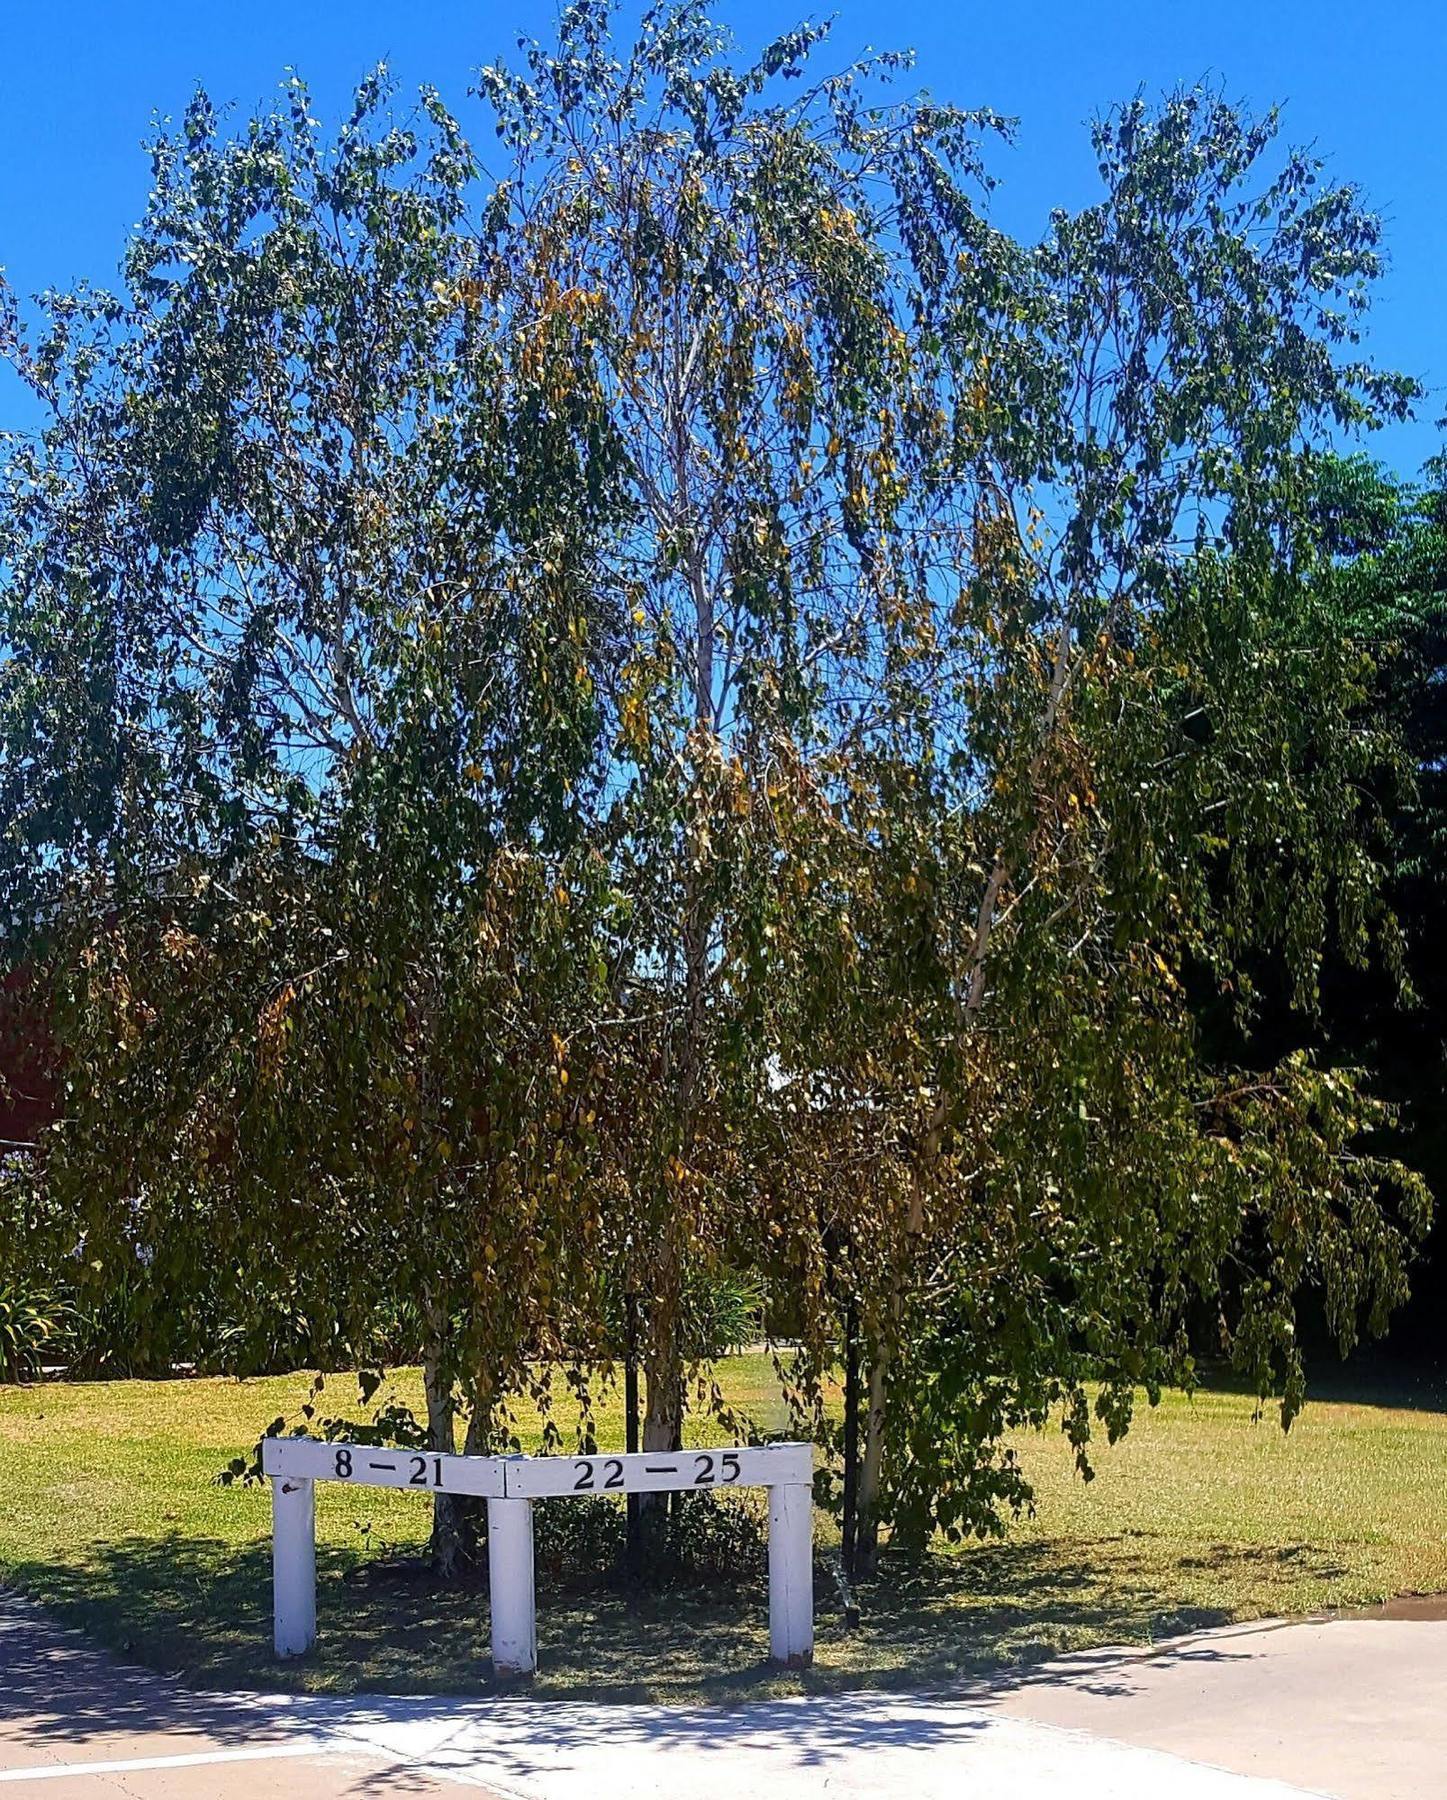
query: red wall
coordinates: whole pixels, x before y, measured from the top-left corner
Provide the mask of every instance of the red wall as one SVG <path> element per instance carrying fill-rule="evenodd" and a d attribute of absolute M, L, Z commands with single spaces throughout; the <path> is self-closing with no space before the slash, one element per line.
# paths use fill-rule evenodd
<path fill-rule="evenodd" d="M 48 1038 L 41 1015 L 26 993 L 30 981 L 24 969 L 12 972 L 0 979 L 0 1154 L 12 1144 L 33 1142 L 39 1129 L 54 1115 L 55 1083 L 48 1053 Z"/>

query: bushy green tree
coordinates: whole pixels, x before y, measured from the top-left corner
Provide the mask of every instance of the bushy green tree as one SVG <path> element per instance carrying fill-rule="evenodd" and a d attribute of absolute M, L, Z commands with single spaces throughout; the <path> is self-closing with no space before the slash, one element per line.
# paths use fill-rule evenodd
<path fill-rule="evenodd" d="M 1421 1183 L 1358 1148 L 1373 1111 L 1347 1078 L 1288 1056 L 1272 1069 L 1217 1069 L 1202 1055 L 1189 987 L 1235 997 L 1252 952 L 1280 953 L 1300 1004 L 1312 1006 L 1327 938 L 1360 962 L 1374 927 L 1396 938 L 1382 895 L 1383 833 L 1370 782 L 1400 756 L 1391 732 L 1361 715 L 1372 673 L 1367 652 L 1301 577 L 1319 554 L 1310 499 L 1315 449 L 1335 427 L 1396 414 L 1414 390 L 1359 360 L 1354 323 L 1377 265 L 1378 228 L 1350 190 L 1324 187 L 1311 160 L 1271 156 L 1275 132 L 1200 92 L 1111 114 L 1095 133 L 1106 197 L 1076 217 L 1059 214 L 1038 250 L 959 262 L 946 309 L 959 397 L 940 486 L 964 460 L 980 497 L 945 578 L 923 601 L 931 646 L 900 683 L 895 736 L 850 770 L 849 848 L 807 926 L 804 1032 L 822 1111 L 841 1113 L 844 1208 L 816 1243 L 847 1242 L 871 1376 L 859 1501 L 866 1520 L 888 1515 L 917 1539 L 933 1525 L 985 1530 L 1026 1493 L 1002 1434 L 1061 1405 L 1083 1466 L 1090 1424 L 1086 1376 L 1103 1380 L 1094 1407 L 1112 1435 L 1126 1428 L 1135 1389 L 1191 1376 L 1185 1313 L 1251 1245 L 1258 1274 L 1241 1289 L 1228 1343 L 1263 1391 L 1283 1387 L 1288 1420 L 1302 1395 L 1292 1299 L 1305 1280 L 1324 1284 L 1342 1338 L 1402 1299 L 1408 1243 L 1425 1225 Z M 860 1226 L 857 1168 L 867 1154 L 876 1208 Z M 1006 276 L 1012 300 L 999 318 L 989 304 Z"/>
<path fill-rule="evenodd" d="M 201 99 L 155 144 L 155 195 L 128 254 L 124 293 L 53 298 L 34 334 L 7 324 L 9 356 L 50 411 L 42 436 L 10 445 L 0 517 L 0 779 L 5 930 L 47 993 L 66 1090 L 44 1156 L 76 1265 L 99 1287 L 140 1258 L 191 1329 L 223 1290 L 287 1312 L 321 1361 L 360 1359 L 403 1297 L 420 1317 L 431 1442 L 506 1443 L 513 1400 L 565 1392 L 586 1442 L 594 1368 L 617 1354 L 620 1295 L 647 1372 L 646 1446 L 679 1440 L 694 1293 L 720 1270 L 751 1272 L 771 1328 L 799 1342 L 790 1391 L 823 1431 L 822 1383 L 846 1319 L 866 1363 L 858 1496 L 866 1530 L 988 1529 L 1026 1493 L 1001 1437 L 1060 1406 L 1083 1464 L 1092 1418 L 1125 1430 L 1136 1390 L 1190 1377 L 1185 1310 L 1245 1261 L 1227 1324 L 1239 1363 L 1299 1404 L 1292 1296 L 1320 1279 L 1343 1327 L 1396 1301 L 1422 1195 L 1407 1173 L 1358 1149 L 1371 1112 L 1348 1077 L 1293 1056 L 1227 1070 L 1202 1054 L 1195 989 L 1235 1002 L 1250 953 L 1279 954 L 1309 1004 L 1328 931 L 1355 957 L 1388 938 L 1370 779 L 1397 755 L 1391 734 L 1361 725 L 1365 652 L 1319 601 L 1311 452 L 1325 432 L 1400 412 L 1412 385 L 1374 371 L 1353 347 L 1379 235 L 1357 198 L 1209 92 L 1112 113 L 1095 134 L 1105 197 L 1022 246 L 990 226 L 985 148 L 1002 120 L 888 92 L 898 57 L 818 72 L 827 34 L 804 27 L 744 62 L 693 0 L 656 5 L 623 50 L 602 0 L 577 0 L 551 42 L 479 77 L 505 166 L 492 180 L 433 93 L 414 127 L 392 123 L 380 78 L 329 138 L 294 83 L 279 110 L 233 131 Z M 441 1511 L 437 1551 L 455 1564 L 459 1521 Z"/>
<path fill-rule="evenodd" d="M 53 412 L 45 434 L 10 455 L 5 523 L 7 873 L 11 928 L 44 985 L 66 1079 L 45 1163 L 92 1287 L 109 1285 L 140 1254 L 167 1301 L 154 1327 L 198 1330 L 219 1289 L 250 1296 L 258 1342 L 281 1307 L 321 1360 L 364 1354 L 374 1308 L 401 1293 L 420 1309 L 433 1439 L 445 1446 L 460 1402 L 477 1441 L 490 1442 L 537 1354 L 560 1344 L 552 1298 L 588 1241 L 573 1208 L 585 1151 L 565 1086 L 571 1022 L 594 1011 L 596 908 L 612 904 L 587 831 L 600 803 L 604 708 L 598 676 L 618 627 L 587 567 L 616 482 L 581 323 L 522 287 L 466 214 L 478 172 L 455 124 L 429 94 L 420 132 L 390 124 L 384 84 L 371 81 L 336 139 L 326 140 L 296 82 L 279 111 L 229 135 L 203 98 L 154 147 L 154 196 L 126 260 L 127 298 L 83 295 L 50 303 L 38 338 L 14 340 L 16 366 Z"/>

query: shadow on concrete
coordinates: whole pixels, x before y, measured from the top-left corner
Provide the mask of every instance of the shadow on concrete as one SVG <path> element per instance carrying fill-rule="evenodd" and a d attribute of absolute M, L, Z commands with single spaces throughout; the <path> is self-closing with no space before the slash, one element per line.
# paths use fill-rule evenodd
<path fill-rule="evenodd" d="M 306 1749 L 355 1751 L 357 1746 L 328 1731 L 324 1720 L 307 1718 L 294 1701 L 280 1697 L 230 1696 L 187 1687 L 176 1678 L 121 1661 L 94 1646 L 81 1633 L 59 1625 L 26 1602 L 0 1592 L 0 1727 L 0 1769 L 152 1756 L 166 1758 L 252 1750 L 271 1744 L 295 1745 L 299 1737 Z M 383 1753 L 381 1759 L 350 1783 L 349 1790 L 401 1795 L 437 1793 L 435 1780 L 405 1759 Z"/>

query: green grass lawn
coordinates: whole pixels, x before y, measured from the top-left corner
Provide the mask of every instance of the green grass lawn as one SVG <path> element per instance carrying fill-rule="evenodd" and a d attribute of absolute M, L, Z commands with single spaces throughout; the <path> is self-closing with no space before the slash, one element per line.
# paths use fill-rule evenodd
<path fill-rule="evenodd" d="M 659 1596 L 629 1605 L 613 1597 L 539 1593 L 540 1692 L 693 1699 L 862 1683 L 928 1683 L 1103 1642 L 1138 1642 L 1215 1622 L 1365 1603 L 1402 1593 L 1447 1591 L 1447 1413 L 1393 1391 L 1350 1396 L 1313 1402 L 1288 1436 L 1237 1393 L 1170 1395 L 1113 1450 L 1100 1449 L 1096 1481 L 1080 1483 L 1059 1434 L 1025 1435 L 1018 1446 L 1036 1486 L 1038 1511 L 1000 1542 L 914 1559 L 887 1556 L 879 1579 L 862 1591 L 863 1625 L 846 1631 L 831 1580 L 819 1573 L 817 1667 L 802 1678 L 765 1673 L 766 1621 L 762 1586 L 711 1596 Z M 275 1666 L 269 1655 L 269 1500 L 263 1491 L 214 1485 L 217 1469 L 248 1447 L 271 1417 L 296 1412 L 309 1382 L 302 1375 L 244 1382 L 219 1379 L 0 1387 L 0 1579 L 113 1647 L 201 1682 L 318 1688 L 479 1689 L 487 1677 L 486 1595 L 444 1592 L 399 1570 L 395 1551 L 418 1549 L 428 1531 L 427 1503 L 404 1493 L 318 1484 L 319 1645 L 305 1664 Z M 784 1420 L 768 1360 L 744 1355 L 720 1368 L 727 1397 L 768 1427 Z M 617 1402 L 602 1414 L 604 1448 L 622 1444 Z M 355 1397 L 336 1381 L 336 1410 Z"/>

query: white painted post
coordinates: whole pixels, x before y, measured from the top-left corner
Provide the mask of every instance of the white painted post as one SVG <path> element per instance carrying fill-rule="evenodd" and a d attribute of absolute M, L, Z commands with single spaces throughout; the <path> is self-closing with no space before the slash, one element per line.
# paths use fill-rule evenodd
<path fill-rule="evenodd" d="M 284 1658 L 299 1656 L 311 1649 L 316 1637 L 315 1489 L 314 1480 L 290 1476 L 272 1477 L 273 1535 L 274 1645 L 277 1656 Z"/>
<path fill-rule="evenodd" d="M 795 1483 L 772 1486 L 769 1491 L 769 1540 L 768 1545 L 771 1661 L 780 1666 L 803 1667 L 813 1662 L 813 1508 L 811 1487 Z"/>
<path fill-rule="evenodd" d="M 492 1662 L 496 1677 L 532 1677 L 536 1670 L 536 1627 L 532 1501 L 524 1499 L 489 1498 L 487 1505 Z"/>

